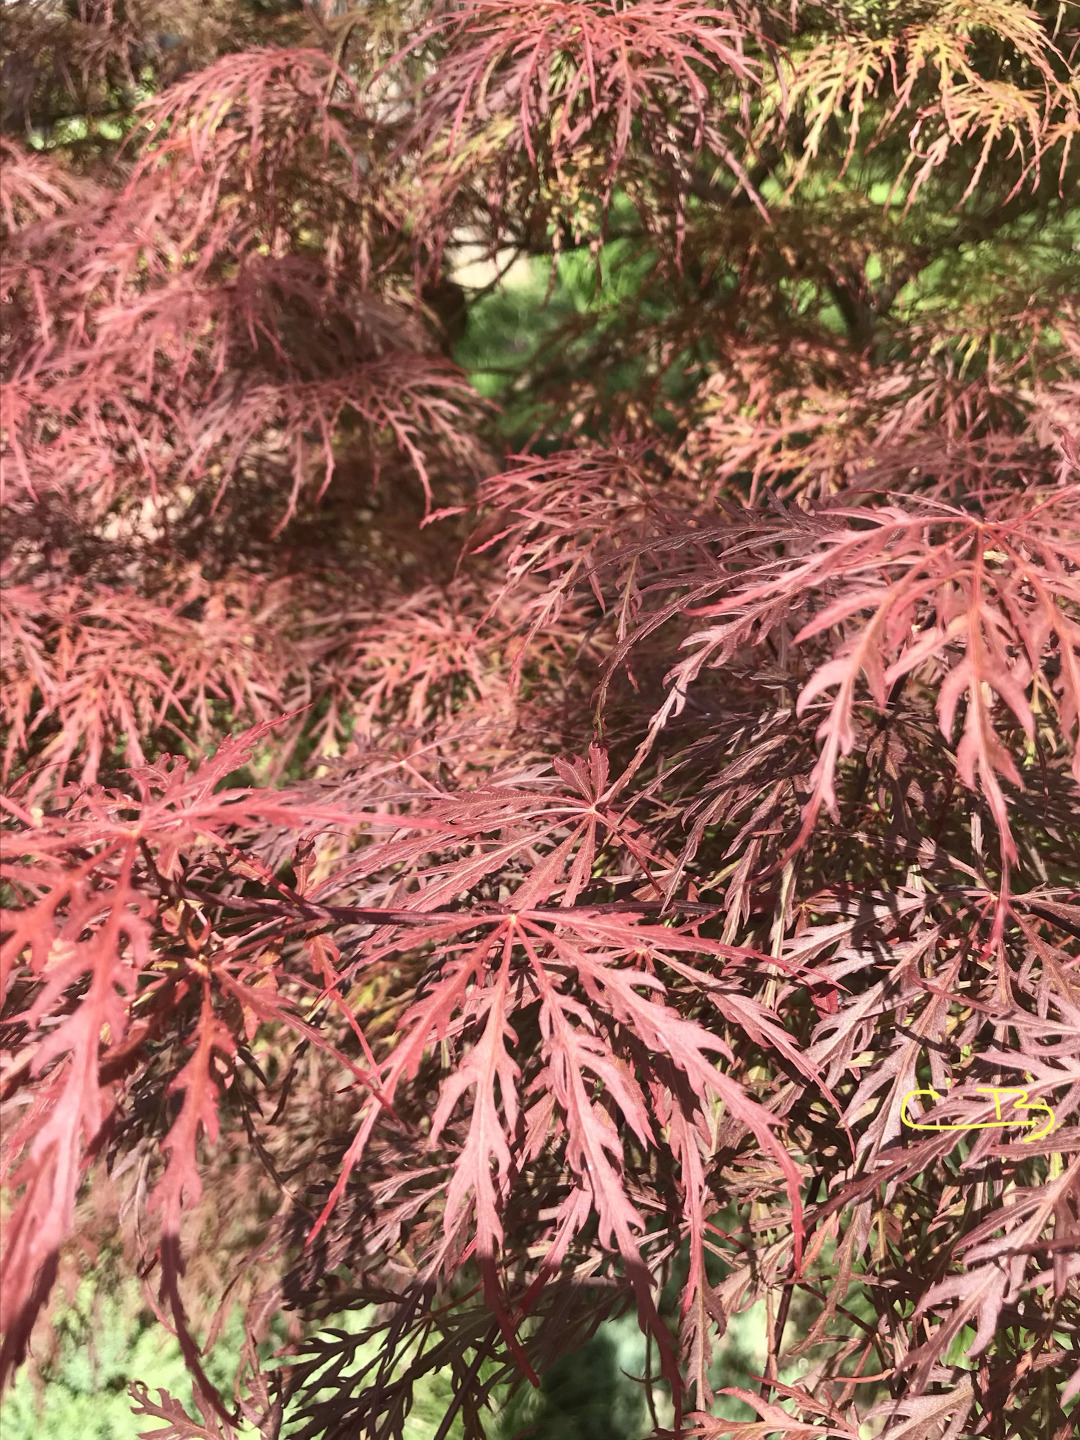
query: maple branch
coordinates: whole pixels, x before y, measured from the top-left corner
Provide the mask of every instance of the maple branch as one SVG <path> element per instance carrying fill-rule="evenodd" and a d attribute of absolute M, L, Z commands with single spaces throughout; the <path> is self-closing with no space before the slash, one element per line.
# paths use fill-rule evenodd
<path fill-rule="evenodd" d="M 643 914 L 685 914 L 705 918 L 723 914 L 723 906 L 684 901 L 640 902 L 607 902 L 590 905 L 576 904 L 564 907 L 509 907 L 479 906 L 470 910 L 439 910 L 423 911 L 395 908 L 323 905 L 300 899 L 289 902 L 227 896 L 201 889 L 185 882 L 183 888 L 186 895 L 201 902 L 240 912 L 279 915 L 295 914 L 298 918 L 319 922 L 364 923 L 418 926 L 469 919 L 478 924 L 493 923 L 523 915 L 534 919 L 568 923 L 573 920 L 616 915 L 630 917 Z"/>
<path fill-rule="evenodd" d="M 1080 181 L 1076 8 L 1007 0 L 763 9 L 695 0 L 418 0 L 407 7 L 298 0 L 183 6 L 182 34 L 156 30 L 162 5 L 8 3 L 0 164 L 2 521 L 0 1063 L 3 1199 L 0 1384 L 15 1370 L 59 1273 L 131 1224 L 134 1274 L 161 1273 L 158 1316 L 178 1331 L 201 1419 L 169 1394 L 133 1396 L 168 1435 L 219 1435 L 203 1361 L 235 1295 L 253 1322 L 236 1404 L 265 1431 L 387 1440 L 437 1375 L 443 1431 L 483 1440 L 483 1411 L 633 1303 L 646 1341 L 646 1408 L 661 1426 L 651 1384 L 655 1344 L 678 1435 L 690 1401 L 702 1440 L 745 1433 L 997 1433 L 1010 1415 L 1032 1435 L 1062 1434 L 1080 1389 L 1077 1355 L 1042 1341 L 1080 1332 L 1076 1286 L 1080 821 L 1080 459 L 1073 436 L 1080 348 L 1072 194 Z M 770 1324 L 763 1377 L 716 1343 L 730 1319 L 762 1300 Z M 297 1326 L 284 1384 L 262 1374 L 253 1338 L 286 1302 Z M 1019 1088 L 1053 1128 L 986 1124 L 985 1080 Z M 911 1136 L 909 1099 L 942 1088 L 957 1131 Z M 506 267 L 536 255 L 560 283 L 556 314 Z M 836 1349 L 794 1383 L 780 1380 L 787 1327 L 799 1321 L 796 1350 Z M 470 290 L 445 277 L 476 245 L 496 278 Z M 715 1416 L 714 1386 L 757 1411 L 749 1426 Z M 503 414 L 478 393 L 518 374 Z M 162 1232 L 143 1233 L 148 1193 Z"/>

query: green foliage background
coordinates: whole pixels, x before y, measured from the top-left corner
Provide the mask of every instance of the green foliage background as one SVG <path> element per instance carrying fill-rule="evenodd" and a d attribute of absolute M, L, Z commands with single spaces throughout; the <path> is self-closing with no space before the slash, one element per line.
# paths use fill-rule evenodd
<path fill-rule="evenodd" d="M 55 1318 L 55 1353 L 49 1360 L 23 1370 L 3 1402 L 0 1426 L 4 1440 L 134 1440 L 153 1422 L 133 1416 L 127 1386 L 135 1379 L 190 1402 L 191 1386 L 178 1345 L 153 1322 L 136 1282 L 105 1286 L 85 1280 L 73 1305 L 58 1307 Z M 492 1440 L 510 1440 L 525 1433 L 533 1440 L 640 1440 L 652 1430 L 642 1386 L 634 1380 L 644 1371 L 644 1344 L 635 1321 L 629 1316 L 603 1326 L 586 1346 L 554 1367 L 537 1393 L 526 1388 L 511 1399 L 501 1395 L 489 1429 Z M 714 1370 L 717 1386 L 746 1384 L 746 1374 L 760 1371 L 764 1363 L 764 1309 L 760 1305 L 732 1319 Z M 437 1432 L 452 1393 L 449 1371 L 436 1373 L 420 1387 L 406 1430 L 410 1440 L 430 1440 Z M 205 1365 L 210 1378 L 227 1393 L 244 1337 L 239 1312 L 232 1313 Z M 726 1397 L 717 1410 L 734 1418 L 750 1418 L 751 1412 L 737 1400 Z M 345 1314 L 328 1321 L 334 1328 L 351 1332 L 360 1328 L 362 1317 Z M 654 1395 L 660 1421 L 666 1420 L 663 1396 Z M 458 1440 L 462 1425 L 456 1420 L 446 1440 Z M 800 1366 L 784 1373 L 793 1379 Z M 255 1430 L 242 1433 L 257 1440 Z"/>

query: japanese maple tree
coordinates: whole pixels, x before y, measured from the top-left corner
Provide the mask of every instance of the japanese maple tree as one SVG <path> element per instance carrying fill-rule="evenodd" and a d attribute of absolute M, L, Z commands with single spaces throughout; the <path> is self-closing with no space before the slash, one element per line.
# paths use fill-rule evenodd
<path fill-rule="evenodd" d="M 156 1437 L 401 1437 L 422 1377 L 448 1371 L 454 1395 L 439 1435 L 483 1436 L 495 1394 L 536 1380 L 606 1320 L 632 1310 L 648 1338 L 655 1426 L 682 1436 L 1066 1439 L 1080 1394 L 1080 355 L 1080 8 L 1070 0 L 828 0 L 779 6 L 682 0 L 393 0 L 359 6 L 285 0 L 16 0 L 6 5 L 0 169 L 3 492 L 3 1245 L 1 1381 L 23 1363 L 60 1271 L 117 1245 L 187 1357 L 197 1406 L 135 1386 L 136 1407 Z M 723 1419 L 714 1360 L 729 1317 L 766 1300 L 767 1369 L 731 1392 L 757 1419 Z M 201 1359 L 233 1302 L 246 1306 L 249 1341 L 232 1396 L 213 1389 Z M 551 283 L 508 335 L 506 271 L 525 259 Z M 270 1317 L 287 1311 L 295 1339 L 271 1362 L 259 1355 Z M 322 1323 L 348 1309 L 370 1318 L 358 1334 Z"/>

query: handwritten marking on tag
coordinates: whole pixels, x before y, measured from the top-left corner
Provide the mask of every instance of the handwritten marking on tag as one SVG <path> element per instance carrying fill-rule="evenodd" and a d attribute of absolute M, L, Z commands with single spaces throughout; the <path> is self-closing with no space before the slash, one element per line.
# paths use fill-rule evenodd
<path fill-rule="evenodd" d="M 942 1098 L 933 1087 L 914 1089 L 904 1096 L 901 1106 L 901 1121 L 906 1127 L 922 1131 L 965 1131 L 1018 1126 L 1033 1131 L 1026 1135 L 1021 1143 L 1031 1143 L 1047 1136 L 1056 1127 L 1056 1116 L 1050 1105 L 1042 1098 L 1029 1101 L 1027 1087 L 993 1087 L 981 1086 L 976 1088 L 977 1092 L 993 1096 L 996 1117 L 993 1121 L 948 1123 L 934 1122 L 928 1124 L 922 1116 L 913 1120 L 908 1111 L 909 1102 L 919 1096 L 930 1096 L 938 1103 Z M 1003 1114 L 1002 1097 L 1018 1096 L 1009 1112 Z M 1043 1115 L 1049 1117 L 1041 1129 L 1036 1129 Z"/>

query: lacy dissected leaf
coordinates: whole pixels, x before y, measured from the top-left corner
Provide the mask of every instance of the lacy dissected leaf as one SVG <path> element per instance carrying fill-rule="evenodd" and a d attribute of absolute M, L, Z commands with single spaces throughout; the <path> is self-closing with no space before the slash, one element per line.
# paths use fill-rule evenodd
<path fill-rule="evenodd" d="M 652 132 L 661 113 L 670 115 L 688 149 L 702 144 L 710 81 L 719 76 L 739 89 L 759 82 L 762 65 L 747 46 L 749 22 L 737 9 L 718 9 L 680 0 L 676 3 L 602 7 L 584 3 L 507 4 L 470 0 L 461 13 L 442 21 L 435 33 L 445 47 L 426 89 L 422 114 L 442 147 L 468 154 L 468 134 L 488 130 L 501 144 L 524 150 L 534 167 L 542 151 L 545 163 L 566 164 L 600 133 L 608 137 L 605 159 L 608 185 L 625 157 L 635 121 Z"/>
<path fill-rule="evenodd" d="M 770 6 L 494 0 L 361 6 L 218 0 L 14 0 L 0 79 L 0 561 L 3 589 L 0 1103 L 4 1213 L 0 1371 L 47 1362 L 48 1301 L 91 1264 L 141 1278 L 154 1317 L 180 1339 L 195 1405 L 136 1386 L 138 1414 L 161 1436 L 402 1440 L 424 1426 L 468 1440 L 549 1419 L 558 1367 L 626 1314 L 644 1331 L 640 1400 L 658 1433 L 956 1440 L 964 1433 L 1066 1440 L 1077 1423 L 1080 1102 L 1080 656 L 1077 6 L 992 0 Z M 247 1322 L 235 1385 L 213 1389 L 232 1305 Z M 741 1346 L 761 1316 L 761 1355 Z"/>

